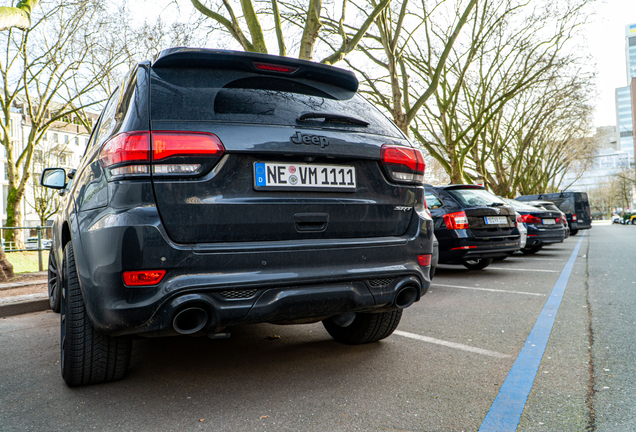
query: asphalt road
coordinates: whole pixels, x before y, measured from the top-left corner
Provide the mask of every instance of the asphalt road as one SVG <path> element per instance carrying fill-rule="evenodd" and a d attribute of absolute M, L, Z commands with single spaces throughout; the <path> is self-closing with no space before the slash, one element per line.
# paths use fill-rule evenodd
<path fill-rule="evenodd" d="M 440 266 L 430 293 L 405 312 L 397 333 L 380 343 L 351 347 L 333 342 L 320 324 L 300 326 L 257 325 L 234 329 L 230 340 L 185 337 L 135 341 L 130 374 L 121 382 L 70 389 L 64 384 L 59 371 L 59 315 L 45 312 L 0 319 L 0 431 L 97 430 L 164 431 L 202 430 L 217 431 L 478 431 L 526 340 L 582 234 L 530 256 L 515 256 L 480 271 L 470 271 L 458 266 Z M 595 226 L 583 239 L 540 366 L 517 430 L 574 431 L 636 431 L 636 271 L 634 261 L 636 226 Z"/>

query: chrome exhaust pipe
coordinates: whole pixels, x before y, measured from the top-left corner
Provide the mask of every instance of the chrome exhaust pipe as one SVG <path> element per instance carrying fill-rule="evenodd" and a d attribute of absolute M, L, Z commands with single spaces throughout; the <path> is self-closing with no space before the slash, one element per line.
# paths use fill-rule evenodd
<path fill-rule="evenodd" d="M 417 298 L 417 288 L 411 285 L 407 285 L 398 292 L 395 298 L 394 304 L 398 309 L 402 309 L 406 308 L 410 306 L 414 303 Z"/>
<path fill-rule="evenodd" d="M 191 307 L 182 310 L 176 314 L 173 320 L 173 327 L 178 333 L 187 335 L 195 333 L 203 329 L 208 322 L 208 314 L 204 309 L 197 307 Z"/>

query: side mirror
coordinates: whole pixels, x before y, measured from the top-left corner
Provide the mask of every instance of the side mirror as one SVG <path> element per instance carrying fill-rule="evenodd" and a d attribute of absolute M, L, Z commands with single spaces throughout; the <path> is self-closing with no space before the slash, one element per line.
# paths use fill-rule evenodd
<path fill-rule="evenodd" d="M 40 183 L 42 186 L 54 189 L 63 189 L 66 185 L 66 173 L 64 169 L 60 168 L 46 168 L 42 173 Z"/>

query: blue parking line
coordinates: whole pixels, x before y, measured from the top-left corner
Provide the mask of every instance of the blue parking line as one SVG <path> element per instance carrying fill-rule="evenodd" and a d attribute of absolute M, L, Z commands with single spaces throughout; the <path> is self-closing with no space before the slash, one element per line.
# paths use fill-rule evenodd
<path fill-rule="evenodd" d="M 564 293 L 585 234 L 585 232 L 578 242 L 554 287 L 532 330 L 492 405 L 480 427 L 479 431 L 487 432 L 504 431 L 515 431 L 517 427 L 531 390 L 551 333 L 559 307 L 563 298 Z"/>

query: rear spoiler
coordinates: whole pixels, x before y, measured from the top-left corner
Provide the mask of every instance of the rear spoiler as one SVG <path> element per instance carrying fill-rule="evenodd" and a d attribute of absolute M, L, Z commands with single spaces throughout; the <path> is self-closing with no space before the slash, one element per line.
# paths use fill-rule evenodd
<path fill-rule="evenodd" d="M 358 80 L 352 72 L 331 66 L 304 60 L 258 53 L 198 48 L 176 47 L 161 51 L 154 59 L 151 64 L 151 68 L 209 68 L 207 67 L 241 70 L 269 75 L 308 79 L 333 85 L 354 92 L 358 90 Z"/>

